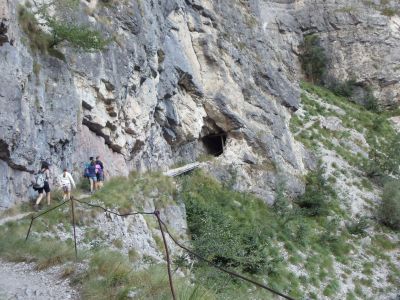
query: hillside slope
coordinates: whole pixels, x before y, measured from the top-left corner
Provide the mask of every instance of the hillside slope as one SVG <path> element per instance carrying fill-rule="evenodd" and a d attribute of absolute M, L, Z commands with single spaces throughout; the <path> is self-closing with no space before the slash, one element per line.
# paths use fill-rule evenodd
<path fill-rule="evenodd" d="M 288 183 L 283 172 L 276 186 L 276 203 L 271 206 L 252 194 L 233 191 L 240 179 L 231 169 L 222 184 L 205 170 L 224 168 L 224 157 L 210 158 L 201 165 L 203 170 L 172 181 L 158 174 L 133 175 L 128 179 L 119 178 L 107 183 L 103 190 L 85 201 L 109 207 L 121 213 L 140 210 L 151 211 L 158 208 L 178 240 L 197 253 L 216 264 L 248 276 L 296 299 L 396 299 L 400 294 L 400 233 L 383 225 L 379 212 L 382 200 L 382 183 L 375 177 L 367 176 L 371 169 L 369 154 L 378 148 L 382 151 L 397 136 L 388 115 L 368 111 L 345 98 L 336 96 L 329 90 L 303 82 L 300 108 L 291 121 L 291 130 L 299 143 L 311 150 L 319 162 L 303 179 L 306 187 L 304 195 L 293 198 L 286 188 Z M 43 218 L 34 228 L 33 240 L 25 247 L 15 251 L 25 235 L 29 218 L 18 225 L 11 221 L 2 226 L 0 255 L 6 259 L 36 261 L 40 269 L 56 264 L 62 264 L 66 274 L 83 299 L 106 299 L 117 297 L 132 299 L 166 299 L 170 297 L 160 234 L 152 217 L 113 217 L 98 211 L 80 207 L 78 211 L 78 235 L 81 266 L 77 269 L 73 264 L 73 247 L 70 237 L 71 227 L 64 209 L 47 221 Z M 230 277 L 178 248 L 168 239 L 173 259 L 173 276 L 180 299 L 275 299 L 271 293 Z M 31 251 L 46 242 L 58 249 L 49 257 L 41 251 Z"/>

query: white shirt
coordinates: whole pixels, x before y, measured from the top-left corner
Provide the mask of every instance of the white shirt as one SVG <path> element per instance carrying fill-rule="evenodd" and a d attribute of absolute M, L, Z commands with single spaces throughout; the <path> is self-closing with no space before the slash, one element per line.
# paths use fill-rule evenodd
<path fill-rule="evenodd" d="M 71 174 L 68 172 L 63 172 L 59 177 L 59 182 L 61 186 L 66 186 L 70 188 L 71 188 L 71 183 L 74 188 L 76 187 L 76 186 Z M 65 178 L 64 176 L 65 173 Z"/>

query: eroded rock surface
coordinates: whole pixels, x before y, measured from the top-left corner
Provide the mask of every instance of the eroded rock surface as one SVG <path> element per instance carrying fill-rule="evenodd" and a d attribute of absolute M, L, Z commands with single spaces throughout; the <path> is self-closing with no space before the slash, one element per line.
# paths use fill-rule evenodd
<path fill-rule="evenodd" d="M 299 176 L 304 173 L 310 156 L 295 142 L 288 128 L 291 111 L 298 110 L 300 98 L 298 82 L 301 77 L 298 59 L 298 47 L 305 34 L 318 33 L 329 56 L 330 76 L 341 79 L 355 78 L 360 85 L 368 84 L 375 88 L 376 96 L 387 105 L 398 103 L 398 16 L 384 16 L 377 8 L 352 1 L 296 1 L 186 0 L 113 2 L 107 6 L 95 1 L 82 1 L 80 18 L 96 27 L 115 40 L 105 51 L 96 53 L 78 52 L 64 45 L 58 49 L 65 55 L 65 61 L 47 54 L 34 53 L 29 47 L 25 35 L 18 26 L 16 1 L 1 0 L 0 23 L 0 106 L 0 189 L 4 191 L 0 206 L 7 207 L 16 202 L 27 200 L 32 172 L 38 169 L 41 160 L 51 161 L 54 174 L 66 165 L 81 177 L 83 163 L 92 155 L 101 155 L 109 175 L 125 175 L 132 170 L 140 171 L 165 169 L 177 162 L 192 162 L 205 155 L 217 155 L 224 151 L 208 168 L 220 179 L 236 176 L 235 188 L 254 192 L 269 202 L 273 202 L 277 173 L 284 173 L 290 193 L 300 194 L 304 188 Z M 232 171 L 226 175 L 227 165 Z"/>

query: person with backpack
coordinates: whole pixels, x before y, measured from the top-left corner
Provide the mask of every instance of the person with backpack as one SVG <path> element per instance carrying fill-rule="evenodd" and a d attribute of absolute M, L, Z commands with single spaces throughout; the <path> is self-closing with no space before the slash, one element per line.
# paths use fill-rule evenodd
<path fill-rule="evenodd" d="M 96 176 L 97 174 L 97 186 L 99 190 L 103 185 L 104 179 L 104 168 L 103 163 L 100 159 L 100 156 L 97 156 L 96 159 L 96 167 L 97 171 Z"/>
<path fill-rule="evenodd" d="M 72 176 L 67 170 L 68 169 L 64 168 L 63 172 L 59 177 L 59 184 L 60 184 L 62 188 L 64 193 L 63 196 L 63 200 L 67 200 L 66 199 L 70 200 L 71 198 L 71 187 L 76 188 L 76 185 Z"/>
<path fill-rule="evenodd" d="M 35 211 L 37 211 L 39 207 L 39 205 L 43 197 L 44 192 L 46 193 L 47 203 L 49 206 L 51 203 L 51 199 L 50 188 L 49 184 L 50 178 L 49 164 L 45 163 L 42 163 L 42 165 L 41 170 L 37 173 L 35 177 L 35 181 L 33 187 L 39 194 L 38 198 L 36 200 L 34 207 Z"/>
<path fill-rule="evenodd" d="M 90 184 L 90 193 L 93 194 L 96 189 L 97 191 L 97 172 L 95 160 L 92 158 L 90 165 L 87 168 L 87 177 L 89 178 Z"/>
<path fill-rule="evenodd" d="M 88 169 L 90 165 L 93 160 L 93 157 L 89 157 L 89 161 L 84 164 L 84 173 L 83 175 L 84 177 L 89 179 L 89 176 Z"/>

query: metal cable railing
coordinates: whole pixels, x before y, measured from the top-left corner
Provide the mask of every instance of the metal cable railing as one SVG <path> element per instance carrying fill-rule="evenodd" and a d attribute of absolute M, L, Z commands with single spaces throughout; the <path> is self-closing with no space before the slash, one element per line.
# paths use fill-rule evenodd
<path fill-rule="evenodd" d="M 75 223 L 75 209 L 74 203 L 75 201 L 81 204 L 94 208 L 102 209 L 104 212 L 116 215 L 120 217 L 124 217 L 136 215 L 154 215 L 158 222 L 163 240 L 164 248 L 166 255 L 167 267 L 169 283 L 171 291 L 172 299 L 176 300 L 176 296 L 173 281 L 171 269 L 171 259 L 170 257 L 165 232 L 170 238 L 174 244 L 194 257 L 207 263 L 211 266 L 233 277 L 235 277 L 259 287 L 288 300 L 295 300 L 295 299 L 271 288 L 266 285 L 256 281 L 243 275 L 220 266 L 207 259 L 185 246 L 174 237 L 163 220 L 161 218 L 160 213 L 157 209 L 153 212 L 133 212 L 121 214 L 108 209 L 100 205 L 89 203 L 88 202 L 72 198 L 71 200 L 67 200 L 56 206 L 46 211 L 35 216 L 32 216 L 31 221 L 25 240 L 26 242 L 29 237 L 33 223 L 36 219 L 60 207 L 69 202 L 71 203 L 71 211 L 72 217 L 75 252 L 76 260 L 78 256 Z"/>

